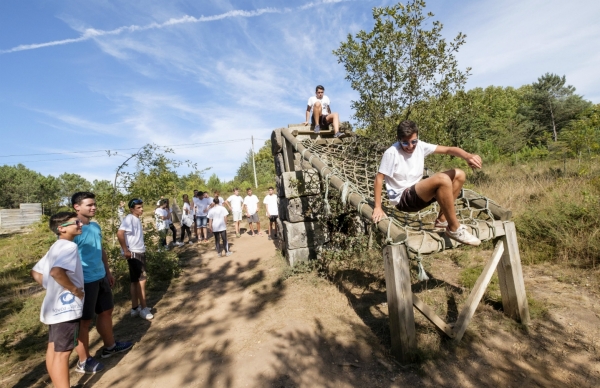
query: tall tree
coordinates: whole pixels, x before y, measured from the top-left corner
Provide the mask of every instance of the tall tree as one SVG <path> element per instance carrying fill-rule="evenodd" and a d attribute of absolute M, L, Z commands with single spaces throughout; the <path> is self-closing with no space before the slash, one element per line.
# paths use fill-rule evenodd
<path fill-rule="evenodd" d="M 459 33 L 453 41 L 447 42 L 441 35 L 443 25 L 438 21 L 429 21 L 434 15 L 430 12 L 424 15 L 425 0 L 413 0 L 404 5 L 399 3 L 388 7 L 377 7 L 373 9 L 374 26 L 372 32 L 361 31 L 354 37 L 349 34 L 346 41 L 333 53 L 338 57 L 338 62 L 343 64 L 347 73 L 346 79 L 351 82 L 351 87 L 359 93 L 359 99 L 351 103 L 359 124 L 369 128 L 377 134 L 390 131 L 400 120 L 410 118 L 416 106 L 434 99 L 441 100 L 462 89 L 468 77 L 470 68 L 463 71 L 459 70 L 455 54 L 465 42 L 466 35 Z"/>
<path fill-rule="evenodd" d="M 552 132 L 552 140 L 557 141 L 560 130 L 579 113 L 590 106 L 589 102 L 585 101 L 582 97 L 575 94 L 575 88 L 571 85 L 566 85 L 566 77 L 550 73 L 546 73 L 533 83 L 531 91 L 528 97 L 530 103 L 529 110 L 529 115 L 543 127 Z"/>

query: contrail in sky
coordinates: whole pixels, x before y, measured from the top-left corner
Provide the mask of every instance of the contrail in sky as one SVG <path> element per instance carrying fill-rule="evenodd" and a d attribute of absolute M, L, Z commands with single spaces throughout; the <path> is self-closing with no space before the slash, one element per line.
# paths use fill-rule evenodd
<path fill-rule="evenodd" d="M 42 43 L 21 45 L 5 50 L 0 50 L 0 54 L 4 54 L 41 48 L 77 43 L 104 36 L 119 35 L 125 32 L 132 32 L 156 29 L 160 29 L 181 24 L 207 22 L 239 17 L 244 18 L 250 18 L 260 16 L 264 14 L 277 13 L 281 14 L 288 13 L 298 10 L 304 10 L 324 4 L 345 2 L 353 0 L 325 0 L 317 2 L 311 2 L 295 8 L 262 8 L 250 11 L 238 10 L 234 10 L 220 14 L 211 16 L 203 16 L 197 17 L 186 15 L 180 18 L 172 18 L 162 23 L 153 23 L 141 26 L 135 25 L 125 26 L 110 30 L 100 30 L 92 28 L 85 29 L 80 37 L 53 41 Z"/>

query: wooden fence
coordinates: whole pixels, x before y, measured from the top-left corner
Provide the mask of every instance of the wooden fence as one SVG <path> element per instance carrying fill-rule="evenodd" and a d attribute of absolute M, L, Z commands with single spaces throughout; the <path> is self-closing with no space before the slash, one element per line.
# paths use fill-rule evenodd
<path fill-rule="evenodd" d="M 40 203 L 26 203 L 24 204 L 20 204 L 20 209 L 0 209 L 0 229 L 4 231 L 17 231 L 22 228 L 30 225 L 40 220 L 42 216 L 42 207 Z"/>

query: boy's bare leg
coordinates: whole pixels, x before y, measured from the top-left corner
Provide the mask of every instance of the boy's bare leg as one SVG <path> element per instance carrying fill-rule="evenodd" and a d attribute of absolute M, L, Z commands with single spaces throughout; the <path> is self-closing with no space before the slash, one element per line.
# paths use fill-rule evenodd
<path fill-rule="evenodd" d="M 141 280 L 137 283 L 138 287 L 137 291 L 140 304 L 142 308 L 146 308 L 147 307 L 145 289 L 146 279 L 142 280 Z"/>
<path fill-rule="evenodd" d="M 459 223 L 455 213 L 454 203 L 455 199 L 454 195 L 453 178 L 457 177 L 456 169 L 441 173 L 437 173 L 430 177 L 417 183 L 415 186 L 416 193 L 422 200 L 427 202 L 435 198 L 440 205 L 443 214 L 448 223 L 448 229 L 451 231 L 455 231 L 459 228 Z"/>
<path fill-rule="evenodd" d="M 327 115 L 326 119 L 328 123 L 332 123 L 333 124 L 334 132 L 335 133 L 339 132 L 339 117 L 338 113 L 332 113 L 328 115 Z"/>
<path fill-rule="evenodd" d="M 463 170 L 459 169 L 454 169 L 443 172 L 443 174 L 446 174 L 452 179 L 453 193 L 454 200 L 456 200 L 460 194 L 465 181 L 466 181 L 466 175 Z M 446 217 L 440 209 L 437 219 L 442 222 L 446 221 Z"/>
<path fill-rule="evenodd" d="M 113 328 L 112 315 L 113 309 L 111 309 L 98 314 L 96 321 L 96 328 L 102 339 L 105 347 L 109 347 L 114 346 L 115 342 L 113 334 Z M 89 347 L 89 341 L 88 344 Z"/>
<path fill-rule="evenodd" d="M 78 338 L 78 344 L 75 349 L 78 355 L 80 362 L 85 362 L 90 355 L 89 352 L 89 332 L 92 320 L 80 320 L 80 328 Z"/>
<path fill-rule="evenodd" d="M 315 126 L 318 126 L 320 123 L 320 119 L 322 112 L 322 107 L 321 103 L 317 101 L 313 106 L 313 119 L 314 117 Z"/>
<path fill-rule="evenodd" d="M 262 232 L 260 228 L 260 222 L 255 223 L 257 224 L 257 230 L 259 235 L 262 235 Z"/>
<path fill-rule="evenodd" d="M 46 358 L 46 363 L 49 374 L 53 383 L 56 388 L 70 388 L 69 373 L 69 367 L 68 362 L 71 351 L 57 352 L 54 349 L 54 343 L 49 343 L 48 346 Z"/>
<path fill-rule="evenodd" d="M 236 233 L 238 236 L 240 233 L 240 221 L 236 221 L 235 223 L 235 227 Z"/>

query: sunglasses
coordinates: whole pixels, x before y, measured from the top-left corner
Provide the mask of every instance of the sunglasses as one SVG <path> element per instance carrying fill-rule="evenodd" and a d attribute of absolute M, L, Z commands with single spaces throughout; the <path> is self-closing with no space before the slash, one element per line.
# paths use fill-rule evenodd
<path fill-rule="evenodd" d="M 136 204 L 137 205 L 143 204 L 143 200 L 139 199 L 133 199 L 129 201 L 128 206 L 129 208 L 133 208 Z"/>
<path fill-rule="evenodd" d="M 410 145 L 408 144 L 416 145 L 418 143 L 419 139 L 413 139 L 415 140 L 407 141 L 399 141 L 400 145 L 402 145 L 403 147 L 407 147 Z"/>
<path fill-rule="evenodd" d="M 83 224 L 82 223 L 80 220 L 75 220 L 75 221 L 64 223 L 59 225 L 62 227 L 66 227 L 71 225 L 75 225 L 79 226 Z"/>

